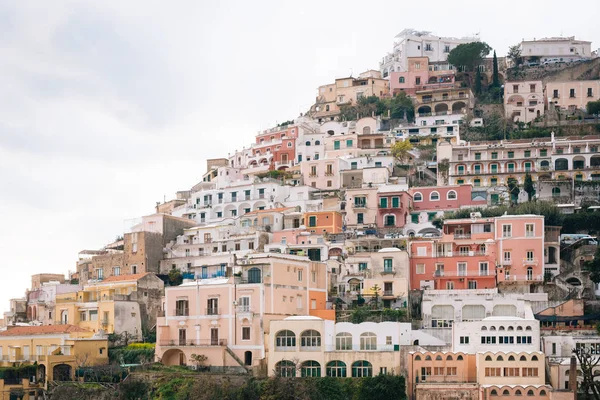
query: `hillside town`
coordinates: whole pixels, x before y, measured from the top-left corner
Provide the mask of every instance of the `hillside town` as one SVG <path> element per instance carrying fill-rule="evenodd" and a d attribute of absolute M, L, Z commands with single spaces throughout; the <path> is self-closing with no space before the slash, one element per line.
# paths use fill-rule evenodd
<path fill-rule="evenodd" d="M 314 377 L 356 378 L 392 375 L 405 378 L 405 399 L 481 399 L 529 397 L 553 400 L 575 400 L 578 393 L 598 393 L 600 341 L 600 256 L 597 239 L 600 202 L 600 53 L 587 38 L 557 37 L 523 39 L 500 58 L 479 36 L 456 38 L 406 28 L 393 38 L 393 45 L 371 69 L 354 76 L 334 78 L 318 87 L 311 107 L 295 117 L 249 136 L 246 143 L 208 160 L 199 178 L 164 201 L 148 205 L 149 214 L 126 220 L 126 229 L 101 248 L 87 248 L 74 255 L 68 276 L 50 270 L 33 275 L 23 297 L 11 299 L 0 322 L 1 391 L 27 400 L 36 398 L 62 382 L 85 381 L 98 369 L 178 368 L 204 374 L 297 378 Z M 150 349 L 143 357 L 129 358 L 126 351 L 137 348 Z"/>

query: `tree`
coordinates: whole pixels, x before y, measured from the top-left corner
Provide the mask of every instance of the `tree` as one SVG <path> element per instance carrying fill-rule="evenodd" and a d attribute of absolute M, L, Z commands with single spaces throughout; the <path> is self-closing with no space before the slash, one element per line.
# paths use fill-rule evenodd
<path fill-rule="evenodd" d="M 578 366 L 582 373 L 582 380 L 579 384 L 579 393 L 577 397 L 579 399 L 591 399 L 600 400 L 600 382 L 595 381 L 595 378 L 600 377 L 600 375 L 596 375 L 594 371 L 600 362 L 600 357 L 597 356 L 590 346 L 584 346 L 580 346 L 573 350 L 574 353 L 578 361 Z"/>
<path fill-rule="evenodd" d="M 177 269 L 176 270 L 175 268 L 170 270 L 168 275 L 169 281 L 170 286 L 180 286 L 183 281 L 183 276 L 181 272 Z"/>
<path fill-rule="evenodd" d="M 587 114 L 591 115 L 600 114 L 600 100 L 596 101 L 592 101 L 588 102 L 586 108 L 587 110 Z"/>
<path fill-rule="evenodd" d="M 481 73 L 479 69 L 477 69 L 475 81 L 475 88 L 474 90 L 476 95 L 480 95 L 481 93 Z"/>
<path fill-rule="evenodd" d="M 520 44 L 516 44 L 518 45 L 510 46 L 507 54 L 507 58 L 509 58 L 512 62 L 514 66 L 519 66 L 522 62 L 521 51 Z"/>
<path fill-rule="evenodd" d="M 412 122 L 414 119 L 414 106 L 411 98 L 407 96 L 405 92 L 401 92 L 393 97 L 387 100 L 388 108 L 390 111 L 390 117 L 393 119 L 405 119 L 409 122 Z"/>
<path fill-rule="evenodd" d="M 374 298 L 373 298 L 375 305 L 376 310 L 378 307 L 379 298 L 381 289 L 376 283 L 374 286 L 369 289 L 373 292 Z"/>
<path fill-rule="evenodd" d="M 190 360 L 195 364 L 198 370 L 202 369 L 203 366 L 204 368 L 204 364 L 208 359 L 208 357 L 202 354 L 191 354 Z"/>
<path fill-rule="evenodd" d="M 535 189 L 531 175 L 527 172 L 525 176 L 524 182 L 524 186 L 523 187 L 525 192 L 527 192 L 528 196 L 528 201 L 532 201 L 533 197 L 535 193 Z"/>
<path fill-rule="evenodd" d="M 393 155 L 399 164 L 404 164 L 407 159 L 409 155 L 409 151 L 413 149 L 412 144 L 407 140 L 399 141 L 394 144 L 391 149 L 392 157 Z"/>
<path fill-rule="evenodd" d="M 443 179 L 443 184 L 446 185 L 448 184 L 448 175 L 450 164 L 449 165 L 449 160 L 448 158 L 444 158 L 438 162 L 438 172 Z"/>
<path fill-rule="evenodd" d="M 593 260 L 584 262 L 583 268 L 590 273 L 590 279 L 595 283 L 600 282 L 600 249 L 598 249 L 595 254 Z"/>
<path fill-rule="evenodd" d="M 498 66 L 498 62 L 496 54 L 496 52 L 494 49 L 493 56 L 493 70 L 492 83 L 492 87 L 500 87 L 499 76 Z"/>
<path fill-rule="evenodd" d="M 461 44 L 450 51 L 447 58 L 449 63 L 457 67 L 463 67 L 465 71 L 473 71 L 481 63 L 482 59 L 488 55 L 492 48 L 486 42 L 471 42 L 469 43 Z"/>

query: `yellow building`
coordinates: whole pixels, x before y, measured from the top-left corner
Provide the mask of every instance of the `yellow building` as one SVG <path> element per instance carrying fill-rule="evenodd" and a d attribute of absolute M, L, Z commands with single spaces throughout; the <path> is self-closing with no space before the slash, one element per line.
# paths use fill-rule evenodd
<path fill-rule="evenodd" d="M 149 273 L 113 276 L 99 282 L 84 286 L 83 290 L 73 293 L 61 294 L 56 296 L 55 324 L 72 324 L 84 329 L 94 332 L 115 333 L 127 333 L 132 339 L 141 338 L 143 324 L 154 325 L 160 305 L 160 300 L 164 293 L 164 283 L 153 274 Z"/>
<path fill-rule="evenodd" d="M 20 377 L 0 380 L 0 391 L 8 391 L 33 387 L 43 387 L 46 381 L 59 380 L 72 380 L 78 367 L 108 364 L 108 346 L 107 339 L 96 335 L 92 332 L 73 325 L 52 325 L 48 326 L 21 326 L 9 327 L 6 331 L 0 332 L 0 367 L 14 367 L 16 362 L 20 365 L 37 364 L 37 371 L 35 376 Z"/>

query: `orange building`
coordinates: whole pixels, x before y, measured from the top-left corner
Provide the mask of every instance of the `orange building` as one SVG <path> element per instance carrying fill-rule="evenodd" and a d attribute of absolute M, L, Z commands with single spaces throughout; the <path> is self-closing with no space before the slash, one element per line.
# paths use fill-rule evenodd
<path fill-rule="evenodd" d="M 333 234 L 342 232 L 342 214 L 336 211 L 319 211 L 317 212 L 307 212 L 304 216 L 304 222 L 308 230 L 312 233 L 326 233 Z"/>

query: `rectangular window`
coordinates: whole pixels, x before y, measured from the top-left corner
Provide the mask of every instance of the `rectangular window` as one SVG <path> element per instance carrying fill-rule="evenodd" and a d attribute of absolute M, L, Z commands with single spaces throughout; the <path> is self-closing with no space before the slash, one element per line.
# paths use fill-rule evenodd
<path fill-rule="evenodd" d="M 534 224 L 526 224 L 525 227 L 525 236 L 528 237 L 534 237 Z"/>
<path fill-rule="evenodd" d="M 512 226 L 510 225 L 502 225 L 503 232 L 503 236 L 504 238 L 508 238 L 512 237 Z"/>
<path fill-rule="evenodd" d="M 468 289 L 477 289 L 477 281 L 468 281 Z"/>
<path fill-rule="evenodd" d="M 388 199 L 386 197 L 382 197 L 381 199 L 380 197 L 380 208 L 387 208 L 388 206 Z"/>
<path fill-rule="evenodd" d="M 389 272 L 389 273 L 393 272 L 393 259 L 389 258 L 385 258 L 387 259 L 384 259 L 384 272 Z"/>
<path fill-rule="evenodd" d="M 488 377 L 497 377 L 501 376 L 501 368 L 497 368 L 487 367 L 485 369 L 485 376 Z"/>
<path fill-rule="evenodd" d="M 250 327 L 242 327 L 242 340 L 250 340 Z"/>
<path fill-rule="evenodd" d="M 593 90 L 592 88 L 588 88 L 587 91 L 587 97 L 593 97 Z"/>
<path fill-rule="evenodd" d="M 360 262 L 359 265 L 359 271 L 363 271 L 367 269 L 367 263 L 365 262 Z"/>
<path fill-rule="evenodd" d="M 339 150 L 340 148 L 340 141 L 334 141 L 334 150 Z"/>
<path fill-rule="evenodd" d="M 553 91 L 553 98 L 559 98 L 559 90 L 555 89 Z"/>
<path fill-rule="evenodd" d="M 392 197 L 392 208 L 399 208 L 399 197 Z"/>
<path fill-rule="evenodd" d="M 533 93 L 536 91 L 536 85 L 534 84 L 530 84 L 530 92 Z"/>
<path fill-rule="evenodd" d="M 575 93 L 575 89 L 570 89 L 570 90 L 569 94 L 570 93 L 569 97 L 571 98 L 575 98 L 576 97 Z"/>
<path fill-rule="evenodd" d="M 514 151 L 509 151 L 508 154 L 508 158 L 514 158 Z"/>
<path fill-rule="evenodd" d="M 297 271 L 298 281 L 301 282 L 303 278 L 303 272 L 301 269 Z"/>
<path fill-rule="evenodd" d="M 524 367 L 523 369 L 522 367 L 522 376 L 525 377 L 537 377 L 538 375 L 538 368 L 528 368 Z"/>
<path fill-rule="evenodd" d="M 481 153 L 477 152 L 476 154 L 475 152 L 475 160 L 481 160 Z"/>
<path fill-rule="evenodd" d="M 347 140 L 346 141 L 346 148 L 351 148 L 353 145 L 353 140 L 349 139 Z"/>
<path fill-rule="evenodd" d="M 80 312 L 80 321 L 82 321 L 82 322 L 87 320 L 87 312 L 83 311 L 85 312 Z"/>
<path fill-rule="evenodd" d="M 362 213 L 357 213 L 357 224 L 363 224 L 364 222 L 364 214 Z"/>
<path fill-rule="evenodd" d="M 425 264 L 416 264 L 416 274 L 425 274 Z"/>
<path fill-rule="evenodd" d="M 419 223 L 419 214 L 411 214 L 411 222 L 416 224 Z"/>
<path fill-rule="evenodd" d="M 480 262 L 479 265 L 479 275 L 482 276 L 488 276 L 489 274 L 488 263 L 486 262 Z"/>
<path fill-rule="evenodd" d="M 317 217 L 315 216 L 309 216 L 309 227 L 316 227 L 317 223 Z"/>
<path fill-rule="evenodd" d="M 459 341 L 460 339 L 460 344 L 469 344 L 469 336 L 460 336 Z"/>
<path fill-rule="evenodd" d="M 527 261 L 533 261 L 534 259 L 534 251 L 530 250 L 529 249 L 526 253 L 526 257 Z"/>
<path fill-rule="evenodd" d="M 498 153 L 496 152 L 492 152 L 491 154 L 491 158 L 494 159 L 498 159 Z"/>
<path fill-rule="evenodd" d="M 113 272 L 114 276 L 119 276 L 120 274 L 120 267 L 114 267 Z"/>
<path fill-rule="evenodd" d="M 531 151 L 529 150 L 525 150 L 524 153 L 524 157 L 528 158 L 529 157 L 531 156 Z"/>

